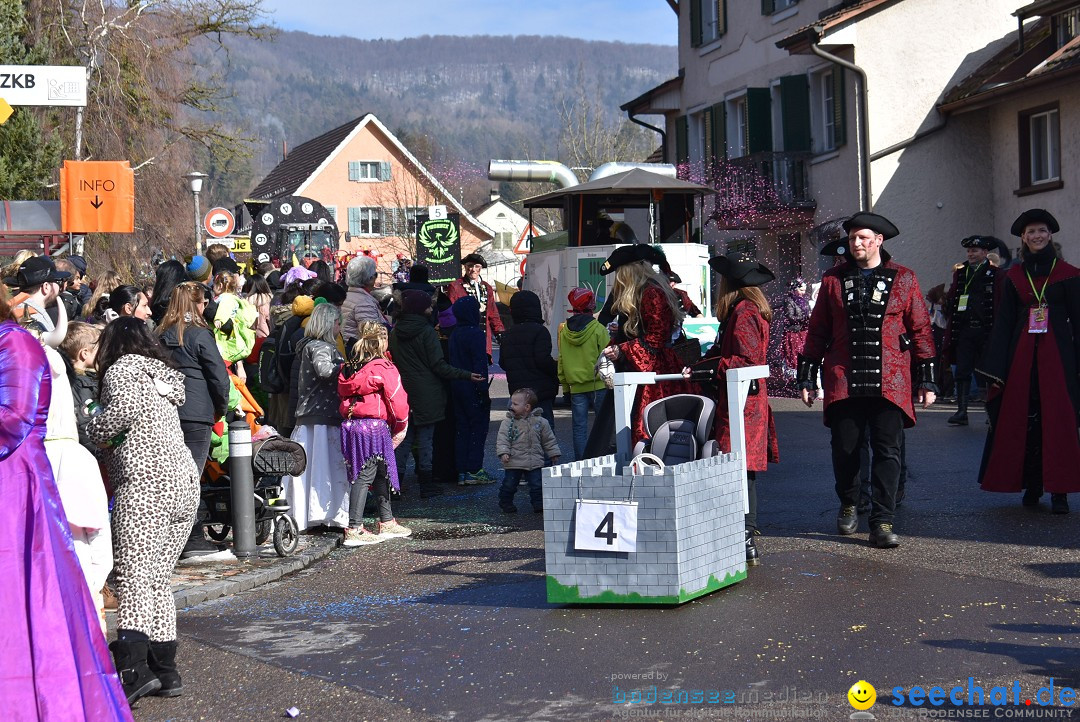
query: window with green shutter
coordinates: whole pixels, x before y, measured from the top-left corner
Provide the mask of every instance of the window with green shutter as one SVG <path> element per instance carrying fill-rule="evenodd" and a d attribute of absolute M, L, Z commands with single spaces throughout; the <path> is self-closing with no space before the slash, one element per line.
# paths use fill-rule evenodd
<path fill-rule="evenodd" d="M 383 176 L 383 164 L 377 161 L 349 161 L 348 166 L 349 181 L 362 182 L 377 180 L 389 180 L 389 163 L 384 164 L 387 166 L 385 179 Z"/>
<path fill-rule="evenodd" d="M 772 128 L 771 93 L 768 88 L 748 88 L 746 92 L 746 123 L 747 131 L 746 135 L 747 153 L 768 152 L 772 151 Z"/>
<path fill-rule="evenodd" d="M 726 14 L 726 0 L 690 0 L 691 47 L 699 47 L 715 41 L 726 32 L 727 19 Z"/>
<path fill-rule="evenodd" d="M 388 161 L 379 162 L 379 179 L 382 181 L 391 181 L 391 163 Z"/>
<path fill-rule="evenodd" d="M 689 158 L 689 149 L 688 145 L 689 135 L 689 128 L 688 119 L 686 115 L 680 116 L 676 119 L 676 163 L 681 163 L 686 162 Z"/>
<path fill-rule="evenodd" d="M 349 232 L 351 236 L 372 235 L 380 235 L 382 231 L 382 208 L 349 207 L 347 212 Z"/>
<path fill-rule="evenodd" d="M 780 77 L 781 116 L 783 151 L 811 151 L 811 129 L 809 83 L 805 74 Z"/>
<path fill-rule="evenodd" d="M 717 163 L 726 159 L 728 155 L 727 148 L 726 125 L 726 109 L 724 103 L 720 102 L 711 107 L 711 127 L 709 130 L 711 134 L 712 158 L 713 162 Z"/>
<path fill-rule="evenodd" d="M 835 67 L 832 72 L 833 121 L 833 148 L 840 147 L 846 143 L 846 105 L 845 82 L 845 70 L 840 67 Z"/>

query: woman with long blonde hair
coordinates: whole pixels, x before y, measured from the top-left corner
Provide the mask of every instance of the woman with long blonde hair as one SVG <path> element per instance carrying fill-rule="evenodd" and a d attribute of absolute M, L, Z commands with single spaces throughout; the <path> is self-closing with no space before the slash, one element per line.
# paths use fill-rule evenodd
<path fill-rule="evenodd" d="M 766 365 L 770 323 L 772 314 L 769 304 L 759 287 L 775 278 L 768 268 L 755 261 L 720 256 L 710 259 L 710 265 L 721 277 L 717 294 L 716 315 L 722 326 L 717 341 L 703 360 L 690 369 L 684 370 L 684 375 L 695 380 L 715 380 L 716 396 L 715 437 L 722 453 L 731 453 L 730 423 L 727 410 L 726 370 L 733 368 Z M 766 470 L 769 462 L 779 462 L 777 439 L 765 384 L 762 378 L 752 384 L 744 409 L 749 511 L 745 516 L 746 559 L 749 566 L 757 565 L 760 555 L 753 538 L 757 532 L 756 472 Z"/>
<path fill-rule="evenodd" d="M 666 271 L 667 263 L 661 252 L 651 246 L 640 244 L 617 248 L 603 264 L 601 274 L 616 273 L 612 294 L 613 300 L 611 308 L 618 316 L 620 324 L 611 343 L 603 353 L 625 371 L 654 372 L 664 374 L 678 374 L 684 366 L 673 348 L 673 341 L 678 335 L 684 315 L 679 301 L 665 277 L 653 270 L 654 263 Z M 650 402 L 675 394 L 693 392 L 693 386 L 684 380 L 639 386 L 631 417 L 632 445 L 647 437 L 642 412 Z"/>
<path fill-rule="evenodd" d="M 85 317 L 88 322 L 98 324 L 104 324 L 107 320 L 104 314 L 107 304 L 102 304 L 102 308 L 98 308 L 103 298 L 107 300 L 110 294 L 117 288 L 123 285 L 123 279 L 117 271 L 110 270 L 102 273 L 97 280 L 92 295 L 85 307 Z"/>

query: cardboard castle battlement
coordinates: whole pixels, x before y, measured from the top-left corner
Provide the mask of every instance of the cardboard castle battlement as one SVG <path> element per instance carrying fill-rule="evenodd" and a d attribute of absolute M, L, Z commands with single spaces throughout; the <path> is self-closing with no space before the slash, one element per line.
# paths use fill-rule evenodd
<path fill-rule="evenodd" d="M 638 475 L 631 474 L 628 464 L 620 474 L 614 455 L 569 463 L 544 469 L 543 485 L 547 596 L 550 603 L 629 604 L 680 604 L 746 578 L 743 484 L 744 467 L 738 454 L 727 454 L 660 468 L 647 466 Z M 574 532 L 575 501 L 581 499 L 621 502 L 629 498 L 631 485 L 637 506 L 637 536 L 635 552 L 590 551 L 575 549 Z"/>

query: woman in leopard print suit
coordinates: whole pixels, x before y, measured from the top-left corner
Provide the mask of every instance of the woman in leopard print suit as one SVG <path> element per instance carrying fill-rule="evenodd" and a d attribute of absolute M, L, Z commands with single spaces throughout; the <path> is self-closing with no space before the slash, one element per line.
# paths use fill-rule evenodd
<path fill-rule="evenodd" d="M 110 323 L 100 337 L 97 362 L 103 411 L 89 421 L 87 432 L 90 440 L 104 447 L 104 456 L 116 494 L 112 522 L 116 574 L 118 586 L 117 641 L 110 645 L 129 703 L 149 693 L 176 697 L 182 689 L 175 665 L 176 644 L 175 607 L 170 586 L 171 574 L 193 524 L 199 500 L 199 472 L 185 445 L 176 409 L 185 402 L 184 374 L 170 366 L 167 355 L 141 319 L 123 317 Z"/>

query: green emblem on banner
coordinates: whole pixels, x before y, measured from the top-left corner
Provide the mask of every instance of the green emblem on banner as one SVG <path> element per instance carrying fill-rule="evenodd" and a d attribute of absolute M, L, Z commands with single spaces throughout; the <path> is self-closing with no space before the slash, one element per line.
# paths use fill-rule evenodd
<path fill-rule="evenodd" d="M 459 232 L 456 223 L 450 219 L 432 219 L 424 222 L 419 230 L 418 242 L 430 251 L 428 257 L 432 263 L 440 263 L 450 260 L 453 255 L 453 248 L 459 243 Z"/>

